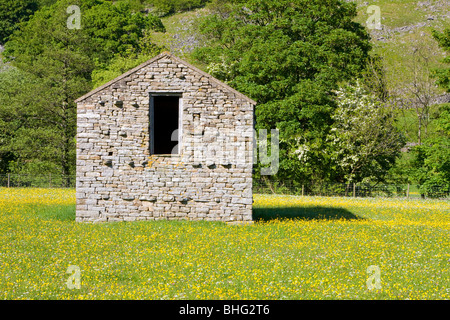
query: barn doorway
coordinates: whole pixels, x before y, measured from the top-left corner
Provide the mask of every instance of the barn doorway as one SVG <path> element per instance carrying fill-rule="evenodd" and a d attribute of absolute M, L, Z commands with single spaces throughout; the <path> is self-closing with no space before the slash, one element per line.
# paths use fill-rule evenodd
<path fill-rule="evenodd" d="M 181 119 L 180 115 L 181 103 L 181 96 L 178 94 L 152 94 L 150 97 L 150 150 L 151 154 L 162 155 L 170 155 L 179 154 L 181 132 L 180 127 Z"/>

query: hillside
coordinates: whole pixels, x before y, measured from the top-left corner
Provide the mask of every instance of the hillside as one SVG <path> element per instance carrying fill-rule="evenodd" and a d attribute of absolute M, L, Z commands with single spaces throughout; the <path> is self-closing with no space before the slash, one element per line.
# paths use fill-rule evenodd
<path fill-rule="evenodd" d="M 152 40 L 157 44 L 165 47 L 174 54 L 183 58 L 189 61 L 189 55 L 194 48 L 201 45 L 198 35 L 196 33 L 196 25 L 201 19 L 203 17 L 211 13 L 208 8 L 201 8 L 190 11 L 180 13 L 168 16 L 161 19 L 166 29 L 166 33 L 158 32 L 154 32 L 152 35 Z"/>
<path fill-rule="evenodd" d="M 419 39 L 430 46 L 436 56 L 434 63 L 440 65 L 439 61 L 443 56 L 443 52 L 437 45 L 431 34 L 432 29 L 442 30 L 450 25 L 450 0 L 430 0 L 426 1 L 402 0 L 376 0 L 371 2 L 360 0 L 346 0 L 350 2 L 356 2 L 358 11 L 356 21 L 364 25 L 371 14 L 366 12 L 370 5 L 376 5 L 380 7 L 381 19 L 381 30 L 370 30 L 374 47 L 374 53 L 380 54 L 385 60 L 387 65 L 394 65 L 398 67 L 404 65 L 404 48 L 410 46 Z M 164 33 L 153 33 L 153 40 L 160 45 L 164 45 L 173 53 L 187 58 L 192 50 L 201 43 L 196 34 L 194 26 L 203 16 L 210 14 L 208 7 L 172 15 L 161 18 L 168 32 Z"/>
<path fill-rule="evenodd" d="M 381 30 L 374 29 L 369 30 L 371 35 L 374 48 L 373 51 L 383 57 L 388 76 L 392 77 L 390 85 L 396 85 L 396 80 L 395 75 L 399 74 L 399 70 L 405 69 L 408 65 L 408 59 L 410 59 L 410 54 L 409 50 L 419 47 L 425 47 L 432 67 L 437 67 L 442 66 L 441 61 L 444 56 L 444 52 L 439 48 L 436 42 L 432 37 L 431 32 L 434 29 L 441 31 L 445 28 L 450 26 L 450 1 L 446 0 L 432 0 L 424 1 L 398 0 L 390 1 L 382 0 L 371 3 L 380 7 L 381 21 Z M 358 16 L 356 20 L 364 25 L 371 14 L 366 12 L 370 4 L 366 1 L 358 0 Z"/>

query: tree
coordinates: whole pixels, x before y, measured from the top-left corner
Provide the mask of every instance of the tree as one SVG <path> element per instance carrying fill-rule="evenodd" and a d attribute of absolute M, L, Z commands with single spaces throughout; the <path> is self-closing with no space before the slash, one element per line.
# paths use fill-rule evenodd
<path fill-rule="evenodd" d="M 153 27 L 156 20 L 151 16 L 146 17 L 141 13 L 133 14 L 128 4 L 113 4 L 109 2 L 97 0 L 60 0 L 53 5 L 44 7 L 35 13 L 32 18 L 11 36 L 5 47 L 5 55 L 11 62 L 29 81 L 10 94 L 2 96 L 15 99 L 16 117 L 8 102 L 0 105 L 0 109 L 9 114 L 9 123 L 4 123 L 4 128 L 12 129 L 17 122 L 16 131 L 5 133 L 10 142 L 10 151 L 14 153 L 15 164 L 13 169 L 18 172 L 57 172 L 65 176 L 73 175 L 75 171 L 76 106 L 74 100 L 91 89 L 91 75 L 96 66 L 108 64 L 110 60 L 120 54 L 125 55 L 131 52 L 138 54 L 144 50 L 142 41 L 143 29 Z M 67 27 L 67 8 L 71 5 L 78 5 L 81 9 L 81 29 L 72 29 Z M 20 89 L 24 94 L 14 95 Z"/>
<path fill-rule="evenodd" d="M 16 153 L 14 141 L 17 133 L 20 128 L 29 126 L 27 120 L 31 117 L 26 117 L 22 116 L 22 111 L 21 106 L 32 102 L 33 96 L 28 94 L 27 90 L 34 85 L 34 81 L 25 73 L 13 67 L 2 67 L 0 74 L 0 175 L 9 172 L 11 163 L 16 161 L 21 156 Z"/>
<path fill-rule="evenodd" d="M 407 62 L 403 68 L 397 71 L 402 79 L 398 81 L 400 84 L 391 95 L 396 98 L 399 106 L 405 115 L 410 111 L 414 112 L 416 120 L 416 127 L 417 143 L 421 144 L 428 134 L 428 130 L 431 120 L 431 112 L 437 97 L 443 92 L 436 84 L 432 76 L 433 67 L 438 61 L 437 54 L 430 45 L 419 39 L 415 39 L 408 46 L 404 48 L 404 54 L 408 57 Z"/>
<path fill-rule="evenodd" d="M 334 122 L 328 136 L 329 145 L 329 152 L 338 172 L 341 172 L 343 180 L 349 184 L 362 181 L 378 183 L 383 181 L 390 168 L 394 166 L 396 158 L 400 155 L 400 150 L 404 145 L 404 138 L 394 126 L 393 116 L 374 95 L 369 94 L 358 82 L 353 86 L 346 86 L 337 92 L 338 106 L 332 116 Z"/>
<path fill-rule="evenodd" d="M 437 84 L 443 88 L 448 92 L 450 92 L 450 67 L 446 68 L 442 68 L 435 70 L 434 76 L 437 78 Z M 444 49 L 448 53 L 450 53 L 450 27 L 441 33 L 437 31 L 433 31 L 433 37 L 437 40 L 440 47 Z M 450 64 L 450 56 L 448 56 L 442 61 L 447 64 Z"/>
<path fill-rule="evenodd" d="M 438 113 L 438 117 L 435 121 L 436 125 L 436 134 L 425 140 L 423 144 L 415 147 L 412 151 L 414 155 L 413 166 L 413 176 L 420 186 L 421 193 L 430 197 L 437 197 L 448 196 L 450 192 L 450 104 L 442 104 Z M 437 80 L 437 84 L 450 93 L 450 68 L 441 68 L 434 71 L 433 75 Z M 450 52 L 450 28 L 441 33 L 434 31 L 433 36 L 438 42 L 439 46 L 443 48 L 446 52 Z M 444 59 L 444 63 L 450 63 L 449 57 Z"/>
<path fill-rule="evenodd" d="M 386 104 L 389 100 L 389 93 L 386 76 L 386 71 L 383 62 L 384 62 L 382 57 L 377 55 L 373 55 L 368 59 L 366 67 L 362 74 L 362 78 L 363 82 L 361 84 L 370 92 L 376 95 L 377 99 Z"/>
<path fill-rule="evenodd" d="M 440 109 L 440 113 L 438 119 L 436 119 L 438 136 L 425 140 L 424 144 L 414 147 L 413 152 L 415 155 L 413 163 L 414 167 L 413 175 L 420 186 L 421 193 L 430 197 L 440 197 L 449 195 L 450 191 L 450 104 L 443 104 Z"/>
<path fill-rule="evenodd" d="M 151 30 L 164 32 L 165 28 L 160 19 L 151 14 L 145 15 L 140 12 L 133 13 L 131 5 L 127 2 L 117 2 L 116 4 L 106 1 L 93 0 L 94 4 L 87 0 L 81 1 L 82 23 L 82 30 L 87 34 L 90 39 L 92 47 L 96 48 L 92 57 L 100 67 L 107 63 L 118 54 L 123 55 L 127 55 L 130 53 L 138 54 L 144 50 L 143 45 L 148 45 L 141 39 L 145 37 L 145 30 Z"/>
<path fill-rule="evenodd" d="M 39 0 L 0 0 L 0 44 L 4 44 L 8 39 L 8 38 L 14 31 L 18 29 L 20 23 L 27 21 L 29 18 L 38 8 Z"/>
<path fill-rule="evenodd" d="M 75 29 L 68 29 L 66 25 L 67 16 L 66 11 L 67 6 L 65 2 L 58 2 L 56 5 L 44 8 L 36 13 L 19 31 L 15 32 L 7 44 L 5 52 L 15 66 L 34 80 L 32 85 L 28 86 L 25 90 L 34 96 L 32 103 L 28 104 L 18 100 L 21 118 L 27 119 L 26 124 L 21 126 L 14 135 L 13 148 L 23 166 L 18 166 L 16 170 L 27 170 L 34 164 L 53 160 L 58 165 L 59 173 L 67 176 L 74 173 L 75 146 L 74 138 L 76 131 L 76 107 L 72 100 L 90 89 L 90 74 L 94 66 L 89 55 L 93 52 L 86 34 Z"/>
<path fill-rule="evenodd" d="M 131 69 L 146 61 L 162 52 L 165 49 L 151 42 L 148 30 L 139 41 L 139 51 L 132 49 L 128 50 L 124 53 L 116 54 L 108 63 L 98 64 L 92 73 L 92 82 L 94 88 L 104 84 Z"/>
<path fill-rule="evenodd" d="M 229 1 L 229 6 L 221 6 L 220 11 L 207 18 L 200 26 L 200 32 L 204 38 L 205 46 L 194 51 L 194 58 L 207 66 L 207 71 L 258 102 L 256 109 L 257 128 L 272 129 L 280 129 L 280 164 L 279 177 L 289 179 L 327 179 L 330 175 L 327 156 L 322 151 L 325 147 L 325 138 L 332 122 L 331 115 L 336 107 L 332 91 L 337 88 L 340 82 L 351 79 L 359 75 L 365 66 L 370 48 L 369 37 L 364 28 L 353 21 L 356 11 L 354 4 L 336 0 L 327 1 L 323 0 L 272 0 L 268 1 L 256 0 L 238 1 Z M 309 152 L 309 161 L 307 165 L 300 162 L 296 153 L 299 147 L 307 145 Z"/>

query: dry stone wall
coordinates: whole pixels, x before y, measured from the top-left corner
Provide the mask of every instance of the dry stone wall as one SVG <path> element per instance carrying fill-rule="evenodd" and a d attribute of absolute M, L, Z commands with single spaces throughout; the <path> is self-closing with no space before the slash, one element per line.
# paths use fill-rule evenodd
<path fill-rule="evenodd" d="M 77 132 L 77 192 L 76 221 L 85 222 L 178 219 L 234 221 L 252 221 L 252 159 L 254 103 L 249 99 L 188 64 L 169 54 L 163 54 L 77 100 L 78 105 Z M 171 156 L 150 155 L 150 96 L 152 94 L 179 94 L 182 105 L 180 154 Z M 205 156 L 197 157 L 199 148 L 205 147 L 205 134 L 208 130 L 217 132 L 226 139 L 215 144 L 224 148 L 220 158 L 215 156 L 221 152 L 204 152 Z M 237 143 L 239 151 L 230 156 L 230 143 Z"/>

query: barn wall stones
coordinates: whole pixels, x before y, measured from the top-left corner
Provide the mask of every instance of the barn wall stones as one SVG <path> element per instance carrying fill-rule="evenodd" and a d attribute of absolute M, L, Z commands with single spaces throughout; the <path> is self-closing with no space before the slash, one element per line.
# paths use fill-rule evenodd
<path fill-rule="evenodd" d="M 76 221 L 85 222 L 175 219 L 235 221 L 252 221 L 252 176 L 253 122 L 255 102 L 194 67 L 168 53 L 163 53 L 77 100 L 77 148 Z M 150 94 L 179 94 L 182 106 L 180 151 L 178 155 L 150 155 Z M 216 146 L 211 151 L 207 148 L 212 145 Z"/>

